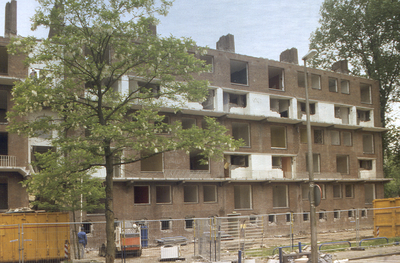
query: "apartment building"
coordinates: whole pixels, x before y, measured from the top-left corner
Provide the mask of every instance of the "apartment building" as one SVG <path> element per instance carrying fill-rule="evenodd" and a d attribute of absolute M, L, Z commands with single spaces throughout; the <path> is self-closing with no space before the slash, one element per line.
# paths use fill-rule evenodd
<path fill-rule="evenodd" d="M 304 66 L 298 65 L 297 49 L 283 51 L 280 61 L 242 55 L 234 53 L 234 36 L 228 35 L 220 38 L 215 49 L 209 49 L 207 55 L 199 57 L 212 66 L 212 70 L 203 74 L 198 78 L 210 80 L 209 96 L 203 103 L 189 102 L 177 114 L 165 107 L 162 111 L 168 122 L 181 121 L 183 128 L 204 125 L 204 116 L 211 116 L 227 127 L 233 137 L 244 141 L 245 145 L 236 151 L 225 153 L 224 161 L 210 160 L 208 165 L 199 164 L 196 152 L 175 151 L 156 155 L 140 162 L 119 167 L 115 172 L 114 183 L 114 203 L 116 219 L 138 220 L 151 219 L 161 219 L 160 230 L 168 230 L 171 226 L 170 219 L 238 215 L 252 215 L 269 214 L 268 220 L 274 224 L 277 213 L 309 213 L 307 151 Z M 323 211 L 343 210 L 362 207 L 370 208 L 374 198 L 384 198 L 383 184 L 388 181 L 383 174 L 382 134 L 386 129 L 381 126 L 378 82 L 349 75 L 346 61 L 339 61 L 329 70 L 307 69 L 308 77 L 312 132 L 312 144 L 315 181 L 322 188 L 322 202 L 317 208 L 320 221 L 325 221 L 324 227 L 329 228 L 337 215 L 326 215 Z M 13 30 L 9 30 L 0 40 L 0 210 L 28 206 L 28 197 L 20 182 L 30 175 L 32 170 L 30 163 L 36 151 L 46 151 L 50 145 L 45 137 L 27 138 L 7 133 L 5 113 L 12 108 L 11 91 L 13 83 L 32 74 L 40 74 L 40 68 L 23 66 L 21 57 L 8 55 L 5 47 Z M 122 92 L 141 84 L 137 76 L 125 75 L 115 88 Z M 103 210 L 85 214 L 85 221 L 104 221 Z M 101 169 L 93 176 L 104 177 L 106 173 Z M 155 83 L 154 88 L 162 88 Z"/>

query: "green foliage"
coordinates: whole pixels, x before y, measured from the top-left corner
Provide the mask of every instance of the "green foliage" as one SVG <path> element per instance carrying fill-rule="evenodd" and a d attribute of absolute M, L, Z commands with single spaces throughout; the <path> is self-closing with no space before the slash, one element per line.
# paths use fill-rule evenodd
<path fill-rule="evenodd" d="M 390 130 L 386 135 L 388 141 L 388 145 L 386 152 L 384 166 L 384 172 L 386 176 L 393 179 L 393 180 L 385 185 L 385 197 L 389 198 L 390 197 L 400 197 L 400 172 L 399 174 L 400 168 L 400 143 L 398 138 L 400 137 L 400 131 L 397 127 L 389 126 Z"/>
<path fill-rule="evenodd" d="M 321 12 L 320 27 L 315 31 L 311 37 L 310 48 L 317 49 L 319 55 L 313 61 L 314 66 L 321 66 L 325 68 L 330 68 L 333 62 L 340 60 L 347 59 L 351 65 L 350 69 L 353 74 L 364 76 L 380 81 L 380 96 L 382 123 L 385 125 L 387 121 L 385 114 L 389 111 L 388 105 L 390 100 L 398 98 L 398 90 L 400 67 L 400 33 L 399 35 L 400 4 L 398 1 L 384 0 L 325 0 L 321 8 Z"/>

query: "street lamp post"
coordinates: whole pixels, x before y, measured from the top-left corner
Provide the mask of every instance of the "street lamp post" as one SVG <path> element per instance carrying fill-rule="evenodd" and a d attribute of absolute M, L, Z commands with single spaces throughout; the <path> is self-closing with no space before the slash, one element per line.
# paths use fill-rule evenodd
<path fill-rule="evenodd" d="M 305 87 L 306 107 L 306 123 L 308 154 L 307 152 L 308 159 L 307 166 L 308 164 L 309 178 L 309 186 L 310 218 L 311 240 L 311 263 L 318 263 L 317 232 L 315 200 L 313 164 L 313 158 L 312 147 L 311 134 L 310 111 L 309 99 L 308 92 L 308 83 L 306 63 L 308 59 L 312 58 L 318 52 L 315 50 L 310 50 L 302 59 L 304 62 Z"/>

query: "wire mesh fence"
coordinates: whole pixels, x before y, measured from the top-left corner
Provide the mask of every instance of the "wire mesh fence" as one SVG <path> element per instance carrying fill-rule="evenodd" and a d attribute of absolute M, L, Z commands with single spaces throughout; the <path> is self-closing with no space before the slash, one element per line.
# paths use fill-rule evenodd
<path fill-rule="evenodd" d="M 133 220 L 115 221 L 115 228 L 116 260 L 135 262 L 153 262 L 174 259 L 184 259 L 202 262 L 233 261 L 237 258 L 237 253 L 240 249 L 246 258 L 262 259 L 278 253 L 277 248 L 281 247 L 288 251 L 303 249 L 310 244 L 310 214 L 306 213 L 282 213 L 242 216 L 238 214 L 232 214 L 226 217 L 171 219 L 149 220 L 137 221 Z M 17 224 L 0 226 L 0 262 L 57 262 L 80 258 L 77 234 L 83 226 L 88 241 L 83 258 L 98 261 L 104 261 L 106 240 L 105 227 L 105 222 L 66 223 Z M 327 211 L 320 211 L 316 214 L 319 249 L 325 252 L 357 246 L 378 246 L 384 244 L 399 243 L 400 238 L 396 236 L 399 231 L 393 231 L 394 237 L 385 237 L 379 234 L 379 226 L 374 226 L 374 214 L 378 210 L 362 208 L 358 209 Z M 393 208 L 400 212 L 399 206 L 392 208 L 385 208 L 384 212 L 391 218 Z"/>

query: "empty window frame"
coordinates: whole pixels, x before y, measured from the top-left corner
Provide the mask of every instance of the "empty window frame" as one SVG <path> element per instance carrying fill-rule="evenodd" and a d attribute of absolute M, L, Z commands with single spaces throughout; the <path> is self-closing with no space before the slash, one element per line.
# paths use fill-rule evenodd
<path fill-rule="evenodd" d="M 275 223 L 276 221 L 276 215 L 274 214 L 269 214 L 268 217 L 268 223 Z"/>
<path fill-rule="evenodd" d="M 184 185 L 183 189 L 184 191 L 184 202 L 187 203 L 198 203 L 198 186 L 196 185 Z"/>
<path fill-rule="evenodd" d="M 337 89 L 337 79 L 335 78 L 329 78 L 328 81 L 329 91 L 331 92 L 335 92 L 339 91 Z"/>
<path fill-rule="evenodd" d="M 159 84 L 152 83 L 146 82 L 137 82 L 137 85 L 140 93 L 145 95 L 146 98 L 151 98 L 151 97 L 155 98 L 159 98 L 161 90 Z"/>
<path fill-rule="evenodd" d="M 170 220 L 161 220 L 160 222 L 160 226 L 161 230 L 165 231 L 166 230 L 171 230 L 172 228 L 172 221 Z"/>
<path fill-rule="evenodd" d="M 361 103 L 371 104 L 372 103 L 371 98 L 371 86 L 367 84 L 360 83 L 360 89 Z"/>
<path fill-rule="evenodd" d="M 286 133 L 286 127 L 282 126 L 272 126 L 270 127 L 271 133 L 271 147 L 274 148 L 287 148 Z"/>
<path fill-rule="evenodd" d="M 304 114 L 305 116 L 306 112 L 306 103 L 304 102 L 298 102 L 298 108 L 299 114 L 299 118 L 301 118 L 301 115 Z M 315 103 L 309 103 L 310 109 L 310 115 L 314 115 L 315 113 Z"/>
<path fill-rule="evenodd" d="M 182 125 L 182 129 L 189 129 L 193 127 L 194 126 L 196 126 L 196 119 L 194 118 L 182 118 L 181 121 Z"/>
<path fill-rule="evenodd" d="M 273 207 L 276 208 L 284 208 L 288 207 L 288 186 L 286 185 L 277 185 L 273 186 Z"/>
<path fill-rule="evenodd" d="M 319 75 L 311 74 L 311 87 L 314 89 L 319 89 L 317 90 L 321 89 L 321 76 Z"/>
<path fill-rule="evenodd" d="M 313 153 L 313 172 L 316 173 L 320 173 L 320 154 L 317 153 Z M 308 155 L 306 152 L 306 171 L 309 171 L 308 166 Z"/>
<path fill-rule="evenodd" d="M 347 211 L 348 213 L 348 217 L 350 218 L 354 218 L 355 214 L 355 210 L 353 209 L 351 209 Z"/>
<path fill-rule="evenodd" d="M 280 117 L 285 118 L 291 117 L 290 116 L 289 112 L 290 110 L 290 100 L 286 99 L 282 99 L 270 98 L 270 109 L 271 111 L 279 113 Z"/>
<path fill-rule="evenodd" d="M 314 129 L 314 143 L 317 144 L 324 144 L 324 133 L 322 129 Z"/>
<path fill-rule="evenodd" d="M 318 212 L 318 219 L 321 221 L 326 221 L 327 219 L 327 214 L 325 210 L 321 210 L 323 211 Z"/>
<path fill-rule="evenodd" d="M 150 186 L 136 186 L 135 184 L 134 189 L 134 204 L 150 204 Z"/>
<path fill-rule="evenodd" d="M 234 188 L 234 201 L 235 209 L 252 209 L 252 198 L 251 185 L 235 185 Z"/>
<path fill-rule="evenodd" d="M 272 89 L 280 90 L 284 90 L 284 69 L 282 68 L 273 67 L 269 66 L 268 69 L 269 88 Z"/>
<path fill-rule="evenodd" d="M 0 155 L 8 155 L 8 133 L 0 133 Z M 31 157 L 33 161 L 34 159 L 33 152 Z"/>
<path fill-rule="evenodd" d="M 342 78 L 341 83 L 341 93 L 344 94 L 349 94 L 350 92 L 350 84 L 349 80 L 343 80 Z"/>
<path fill-rule="evenodd" d="M 171 186 L 165 185 L 160 185 L 156 186 L 156 203 L 159 204 L 168 204 L 172 203 Z"/>
<path fill-rule="evenodd" d="M 374 149 L 373 136 L 372 134 L 363 134 L 363 153 L 366 154 L 370 154 L 374 153 Z"/>
<path fill-rule="evenodd" d="M 195 171 L 208 171 L 209 169 L 209 161 L 206 159 L 201 155 L 200 156 L 200 151 L 191 151 L 189 155 L 190 161 L 190 170 Z"/>
<path fill-rule="evenodd" d="M 372 170 L 373 168 L 373 161 L 371 160 L 364 160 L 360 159 L 359 162 L 359 168 L 362 170 Z"/>
<path fill-rule="evenodd" d="M 247 95 L 245 94 L 241 94 L 224 92 L 223 95 L 223 110 L 226 111 L 231 111 L 229 110 L 233 107 L 240 108 L 245 108 L 247 105 Z"/>
<path fill-rule="evenodd" d="M 205 63 L 205 65 L 212 67 L 207 71 L 210 73 L 214 72 L 213 71 L 213 61 L 214 57 L 210 55 L 204 55 L 200 56 L 200 59 L 204 61 Z"/>
<path fill-rule="evenodd" d="M 352 133 L 350 132 L 342 132 L 343 134 L 343 145 L 346 146 L 352 146 Z"/>
<path fill-rule="evenodd" d="M 331 141 L 331 145 L 339 145 L 341 144 L 340 135 L 340 131 L 332 130 L 330 131 Z"/>
<path fill-rule="evenodd" d="M 366 218 L 367 217 L 368 211 L 367 209 L 361 209 L 361 216 L 362 218 Z"/>
<path fill-rule="evenodd" d="M 194 227 L 194 219 L 190 218 L 186 218 L 185 221 L 185 229 L 193 229 Z"/>
<path fill-rule="evenodd" d="M 87 234 L 90 234 L 92 231 L 92 223 L 86 222 L 82 222 L 83 231 Z"/>
<path fill-rule="evenodd" d="M 374 199 L 375 199 L 375 184 L 364 184 L 365 196 L 365 204 L 372 204 Z"/>
<path fill-rule="evenodd" d="M 352 184 L 345 184 L 345 197 L 348 198 L 354 198 L 354 185 Z"/>
<path fill-rule="evenodd" d="M 336 159 L 337 172 L 343 174 L 349 174 L 349 156 L 347 155 L 338 155 L 337 154 Z"/>
<path fill-rule="evenodd" d="M 338 199 L 342 198 L 342 185 L 340 184 L 334 184 L 333 187 L 333 198 Z"/>
<path fill-rule="evenodd" d="M 292 221 L 292 214 L 290 213 L 286 213 L 285 216 L 285 221 L 288 223 Z"/>
<path fill-rule="evenodd" d="M 361 110 L 357 109 L 357 124 L 360 124 L 360 122 L 367 122 L 371 120 L 370 115 L 370 111 L 368 110 Z"/>
<path fill-rule="evenodd" d="M 0 177 L 0 209 L 8 209 L 8 179 L 4 177 Z"/>
<path fill-rule="evenodd" d="M 208 92 L 208 94 L 205 101 L 203 102 L 202 103 L 203 109 L 206 110 L 214 110 L 215 91 L 216 90 L 209 89 Z"/>
<path fill-rule="evenodd" d="M 303 143 L 307 143 L 307 130 L 305 129 L 300 129 L 300 142 Z"/>
<path fill-rule="evenodd" d="M 340 210 L 335 209 L 334 212 L 334 219 L 340 219 Z"/>
<path fill-rule="evenodd" d="M 248 83 L 248 66 L 247 62 L 239 61 L 235 60 L 231 60 L 230 63 L 230 71 L 231 83 L 247 85 Z"/>
<path fill-rule="evenodd" d="M 272 156 L 272 168 L 275 169 L 282 169 L 282 157 L 278 156 Z"/>
<path fill-rule="evenodd" d="M 310 213 L 308 212 L 304 212 L 303 215 L 303 221 L 306 221 L 304 222 L 309 221 L 310 218 L 309 217 Z"/>
<path fill-rule="evenodd" d="M 170 122 L 168 116 L 160 116 L 164 118 L 160 121 L 155 121 L 154 123 L 155 133 L 160 134 L 167 134 L 169 133 L 169 129 L 168 126 Z"/>
<path fill-rule="evenodd" d="M 231 165 L 231 169 L 234 169 L 238 167 L 249 167 L 249 156 L 247 155 L 231 155 L 230 158 Z"/>
<path fill-rule="evenodd" d="M 141 161 L 141 172 L 162 172 L 163 170 L 163 154 L 161 153 L 159 153 L 142 160 Z M 142 154 L 143 158 L 144 157 L 149 154 Z"/>
<path fill-rule="evenodd" d="M 335 111 L 334 114 L 335 118 L 338 118 L 342 120 L 342 124 L 349 124 L 349 117 L 350 109 L 347 107 L 345 107 L 335 106 L 334 111 Z"/>
<path fill-rule="evenodd" d="M 232 134 L 233 138 L 237 140 L 242 139 L 244 143 L 244 146 L 249 147 L 250 145 L 250 125 L 247 123 L 237 123 L 233 122 L 232 125 Z"/>
<path fill-rule="evenodd" d="M 297 72 L 298 87 L 303 87 L 304 89 L 305 85 L 305 79 L 304 72 L 299 72 L 301 71 Z"/>
<path fill-rule="evenodd" d="M 8 72 L 8 58 L 7 47 L 5 46 L 0 46 L 0 74 L 7 74 Z"/>
<path fill-rule="evenodd" d="M 0 123 L 6 123 L 7 121 L 6 115 L 7 111 L 8 97 L 8 92 L 5 90 L 0 90 Z"/>
<path fill-rule="evenodd" d="M 203 202 L 206 203 L 216 203 L 217 201 L 217 187 L 214 185 L 204 185 L 203 188 Z"/>

